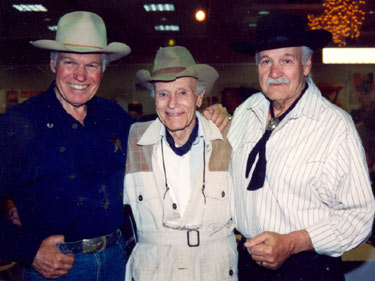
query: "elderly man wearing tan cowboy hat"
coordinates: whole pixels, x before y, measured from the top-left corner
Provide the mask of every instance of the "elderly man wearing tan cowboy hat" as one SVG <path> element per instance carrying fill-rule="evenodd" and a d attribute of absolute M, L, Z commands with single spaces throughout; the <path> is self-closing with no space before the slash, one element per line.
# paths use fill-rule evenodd
<path fill-rule="evenodd" d="M 189 51 L 183 46 L 159 48 L 156 55 L 152 72 L 145 70 L 138 71 L 137 76 L 140 82 L 151 90 L 155 98 L 155 106 L 158 117 L 155 121 L 144 123 L 136 123 L 132 126 L 129 138 L 124 197 L 125 201 L 130 204 L 136 221 L 138 242 L 130 257 L 127 265 L 126 280 L 150 281 L 155 280 L 187 280 L 192 281 L 237 280 L 237 251 L 230 211 L 229 200 L 230 196 L 228 167 L 231 148 L 226 138 L 212 122 L 205 119 L 197 110 L 201 105 L 203 97 L 211 88 L 218 76 L 217 71 L 209 65 L 196 63 Z"/>
<path fill-rule="evenodd" d="M 348 114 L 324 98 L 310 77 L 313 52 L 327 45 L 331 40 L 331 34 L 324 30 L 305 31 L 303 20 L 295 15 L 271 15 L 260 18 L 257 25 L 255 43 L 237 45 L 255 54 L 261 92 L 252 96 L 235 111 L 228 138 L 233 148 L 230 169 L 234 183 L 233 198 L 233 214 L 236 227 L 247 240 L 239 249 L 239 280 L 303 280 L 320 281 L 345 280 L 340 268 L 340 255 L 365 241 L 370 232 L 374 215 L 374 202 L 363 149 L 354 125 Z"/>
<path fill-rule="evenodd" d="M 107 45 L 106 28 L 102 18 L 92 12 L 71 12 L 59 19 L 56 40 L 39 40 L 30 43 L 36 47 L 51 50 L 50 67 L 56 78 L 47 91 L 10 109 L 0 122 L 0 158 L 2 162 L 0 169 L 0 199 L 10 196 L 15 200 L 21 223 L 21 228 L 13 225 L 0 216 L 0 258 L 16 261 L 23 265 L 23 280 L 42 280 L 59 278 L 57 280 L 123 280 L 125 273 L 126 254 L 124 239 L 119 228 L 124 224 L 123 207 L 123 180 L 125 172 L 126 150 L 130 118 L 118 105 L 106 99 L 95 97 L 100 85 L 106 63 L 124 57 L 130 52 L 130 48 L 122 43 L 111 43 Z M 124 228 L 131 232 L 128 220 Z"/>

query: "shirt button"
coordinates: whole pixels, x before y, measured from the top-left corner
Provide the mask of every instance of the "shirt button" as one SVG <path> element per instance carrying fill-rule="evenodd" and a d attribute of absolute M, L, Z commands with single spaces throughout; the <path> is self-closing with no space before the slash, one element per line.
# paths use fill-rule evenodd
<path fill-rule="evenodd" d="M 326 267 L 326 271 L 330 271 L 330 267 Z"/>
<path fill-rule="evenodd" d="M 173 209 L 177 209 L 177 207 L 176 203 L 173 203 L 172 207 Z"/>
<path fill-rule="evenodd" d="M 138 198 L 139 201 L 143 201 L 143 196 L 141 195 L 139 195 Z"/>
<path fill-rule="evenodd" d="M 83 205 L 83 201 L 79 200 L 77 203 L 77 206 L 82 207 Z"/>
<path fill-rule="evenodd" d="M 233 276 L 233 270 L 231 268 L 229 271 L 229 275 L 232 276 Z"/>
<path fill-rule="evenodd" d="M 226 192 L 222 191 L 221 195 L 224 199 L 225 195 L 225 193 Z"/>
<path fill-rule="evenodd" d="M 72 126 L 73 129 L 77 129 L 78 128 L 78 124 L 77 123 L 73 123 Z"/>
<path fill-rule="evenodd" d="M 69 175 L 69 178 L 72 180 L 74 180 L 76 177 L 77 176 L 73 173 Z"/>
<path fill-rule="evenodd" d="M 60 152 L 65 152 L 66 150 L 67 149 L 63 146 L 60 147 Z"/>
<path fill-rule="evenodd" d="M 107 210 L 109 206 L 109 204 L 107 201 L 103 206 L 104 209 Z"/>

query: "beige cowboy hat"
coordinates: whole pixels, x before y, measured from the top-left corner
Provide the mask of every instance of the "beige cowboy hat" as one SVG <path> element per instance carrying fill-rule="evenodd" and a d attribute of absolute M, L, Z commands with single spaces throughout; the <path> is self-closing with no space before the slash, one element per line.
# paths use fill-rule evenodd
<path fill-rule="evenodd" d="M 125 43 L 114 42 L 107 45 L 107 39 L 105 23 L 101 17 L 94 13 L 83 11 L 77 11 L 66 14 L 60 18 L 57 26 L 56 39 L 54 40 L 40 40 L 29 42 L 34 46 L 40 48 L 59 51 L 82 53 L 108 53 L 110 61 L 116 60 L 129 54 L 131 50 Z"/>
<path fill-rule="evenodd" d="M 212 67 L 205 64 L 197 64 L 189 51 L 184 46 L 175 46 L 171 47 L 162 47 L 158 50 L 154 61 L 154 65 L 151 73 L 147 70 L 139 70 L 136 75 L 141 84 L 150 89 L 151 83 L 159 81 L 172 81 L 182 77 L 194 77 L 203 82 L 206 87 L 206 94 L 210 91 L 212 87 L 219 75 L 217 71 Z"/>

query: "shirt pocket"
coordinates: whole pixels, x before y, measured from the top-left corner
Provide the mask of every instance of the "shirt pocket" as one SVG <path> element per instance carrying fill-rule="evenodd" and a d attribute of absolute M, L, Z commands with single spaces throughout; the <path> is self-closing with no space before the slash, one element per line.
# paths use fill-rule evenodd
<path fill-rule="evenodd" d="M 155 220 L 155 217 L 161 217 L 161 208 L 162 204 L 161 204 L 157 188 L 154 183 L 152 173 L 148 172 L 141 172 L 143 173 L 132 174 L 126 175 L 125 186 L 125 192 L 127 193 L 127 197 L 132 209 L 133 214 L 138 228 L 142 230 L 142 224 L 146 225 L 150 223 Z"/>
<path fill-rule="evenodd" d="M 210 175 L 211 178 L 216 180 L 212 181 L 212 180 L 207 182 L 204 192 L 206 201 L 204 220 L 204 224 L 207 225 L 217 224 L 217 226 L 221 226 L 227 223 L 230 219 L 230 200 L 229 191 L 228 176 L 227 172 L 215 172 Z"/>

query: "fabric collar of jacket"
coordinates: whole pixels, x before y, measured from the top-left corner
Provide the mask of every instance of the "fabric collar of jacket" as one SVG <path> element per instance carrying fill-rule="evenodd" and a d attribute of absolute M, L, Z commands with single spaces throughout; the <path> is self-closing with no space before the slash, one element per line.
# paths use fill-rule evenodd
<path fill-rule="evenodd" d="M 153 145 L 157 143 L 160 138 L 160 132 L 163 125 L 158 118 L 156 120 L 152 122 L 150 126 L 147 129 L 137 144 L 140 145 Z M 196 112 L 196 115 L 199 121 L 202 125 L 200 128 L 201 130 L 202 128 L 204 137 L 206 143 L 215 140 L 220 139 L 218 140 L 223 140 L 222 134 L 221 133 L 219 129 L 215 126 L 209 126 L 208 123 L 213 121 L 209 121 L 198 112 Z"/>
<path fill-rule="evenodd" d="M 284 119 L 279 126 L 291 119 L 295 119 L 300 117 L 305 116 L 314 120 L 318 120 L 320 114 L 321 106 L 321 100 L 320 102 L 321 95 L 320 91 L 311 79 L 312 78 L 306 78 L 306 83 L 308 83 L 308 88 L 305 93 L 301 98 L 301 99 L 292 111 Z M 268 115 L 269 108 L 270 104 L 269 100 L 265 97 L 263 93 L 259 92 L 260 93 L 255 94 L 249 98 L 240 106 L 242 107 L 246 107 L 247 110 L 252 111 L 256 115 L 260 122 L 266 122 L 266 119 L 263 117 Z M 231 123 L 231 129 L 228 135 L 228 138 L 234 150 L 240 146 L 245 143 L 257 141 L 253 139 L 253 134 L 244 134 L 242 139 L 236 139 L 232 136 L 232 132 L 237 131 L 234 129 L 242 124 L 237 123 L 236 113 Z M 277 131 L 280 128 L 276 128 Z"/>

